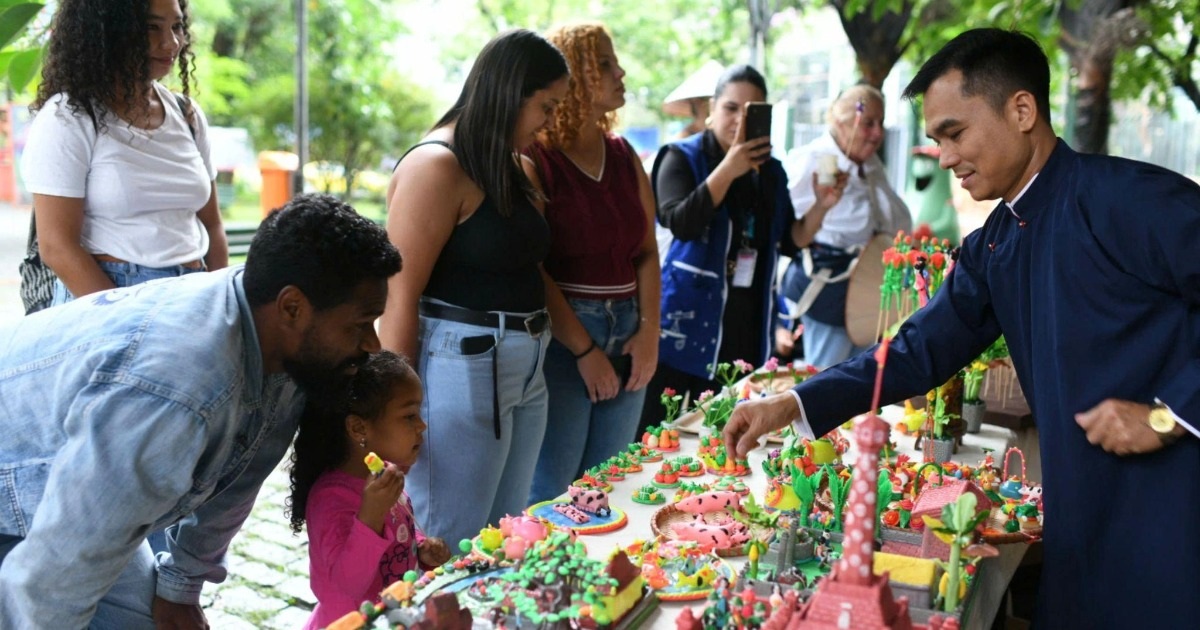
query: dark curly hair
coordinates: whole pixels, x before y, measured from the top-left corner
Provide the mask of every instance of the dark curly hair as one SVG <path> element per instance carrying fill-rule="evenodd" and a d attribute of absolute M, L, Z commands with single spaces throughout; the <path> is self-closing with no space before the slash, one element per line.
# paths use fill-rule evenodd
<path fill-rule="evenodd" d="M 146 82 L 150 69 L 148 29 L 149 0 L 60 0 L 51 26 L 49 43 L 37 96 L 29 110 L 36 113 L 51 97 L 61 93 L 69 97 L 71 114 L 86 112 L 98 132 L 105 130 L 104 113 L 117 104 L 136 111 L 138 105 L 139 87 Z M 184 117 L 191 118 L 191 78 L 195 68 L 187 0 L 177 0 L 182 13 L 183 40 L 178 55 L 179 79 L 187 107 Z"/>
<path fill-rule="evenodd" d="M 401 270 L 401 258 L 382 227 L 358 214 L 352 207 L 327 194 L 304 194 L 296 197 L 282 207 L 271 212 L 258 228 L 246 259 L 243 283 L 247 299 L 252 308 L 273 302 L 281 290 L 290 285 L 299 288 L 316 310 L 321 311 L 345 303 L 364 280 L 386 280 Z"/>
<path fill-rule="evenodd" d="M 372 423 L 381 417 L 398 386 L 406 384 L 421 384 L 416 372 L 402 356 L 388 351 L 381 351 L 370 356 L 361 366 L 349 384 L 349 389 L 337 400 L 316 400 L 310 398 L 304 410 L 290 460 L 290 483 L 291 495 L 287 502 L 286 510 L 293 532 L 299 533 L 304 525 L 308 496 L 314 484 L 323 473 L 341 466 L 352 450 L 344 423 L 346 416 L 354 414 Z"/>

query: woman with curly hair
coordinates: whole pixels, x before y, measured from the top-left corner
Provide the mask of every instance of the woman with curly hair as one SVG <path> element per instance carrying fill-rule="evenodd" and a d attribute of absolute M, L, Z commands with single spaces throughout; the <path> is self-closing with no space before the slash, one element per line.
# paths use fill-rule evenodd
<path fill-rule="evenodd" d="M 39 91 L 31 110 L 36 111 L 20 166 L 26 186 L 33 196 L 41 258 L 57 275 L 54 304 L 99 291 L 228 265 L 227 246 L 217 203 L 205 116 L 190 98 L 193 68 L 186 0 L 62 0 L 54 19 Z M 177 68 L 183 95 L 176 95 L 158 82 Z"/>
<path fill-rule="evenodd" d="M 548 425 L 537 466 L 530 502 L 542 501 L 561 494 L 573 479 L 615 454 L 632 439 L 647 387 L 657 365 L 660 279 L 657 246 L 653 229 L 654 203 L 649 181 L 637 154 L 626 140 L 612 132 L 617 110 L 625 104 L 624 71 L 615 52 L 610 34 L 601 23 L 583 23 L 555 28 L 546 37 L 562 51 L 572 69 L 567 95 L 556 111 L 554 122 L 527 151 L 536 166 L 528 169 L 531 179 L 540 183 L 546 199 L 544 213 L 551 229 L 552 245 L 545 262 L 547 306 L 555 326 L 544 369 L 549 395 Z"/>

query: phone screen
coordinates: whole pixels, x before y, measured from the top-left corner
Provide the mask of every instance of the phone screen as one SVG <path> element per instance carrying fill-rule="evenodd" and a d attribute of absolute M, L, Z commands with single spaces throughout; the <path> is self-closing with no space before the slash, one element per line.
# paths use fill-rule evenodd
<path fill-rule="evenodd" d="M 744 139 L 749 140 L 764 137 L 769 137 L 771 130 L 771 117 L 772 107 L 769 103 L 753 102 L 747 104 Z"/>

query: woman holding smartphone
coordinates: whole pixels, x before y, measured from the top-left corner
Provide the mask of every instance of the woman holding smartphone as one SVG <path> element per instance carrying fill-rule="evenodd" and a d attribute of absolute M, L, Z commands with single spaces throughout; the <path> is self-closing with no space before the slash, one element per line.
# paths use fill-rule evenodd
<path fill-rule="evenodd" d="M 563 53 L 572 68 L 567 97 L 556 111 L 555 121 L 528 150 L 536 168 L 529 174 L 540 183 L 546 196 L 545 215 L 551 229 L 552 247 L 545 263 L 548 307 L 554 322 L 554 340 L 547 351 L 545 373 L 549 396 L 548 426 L 536 469 L 530 504 L 556 497 L 586 470 L 611 457 L 632 440 L 649 381 L 657 365 L 660 268 L 653 229 L 654 201 L 649 182 L 638 156 L 627 141 L 612 132 L 616 110 L 625 105 L 624 73 L 604 25 L 584 23 L 557 28 L 546 35 Z"/>
<path fill-rule="evenodd" d="M 642 429 L 663 419 L 663 409 L 657 394 L 667 386 L 694 399 L 705 390 L 719 391 L 721 385 L 713 380 L 716 364 L 741 359 L 757 365 L 767 360 L 774 305 L 773 278 L 781 246 L 791 252 L 798 231 L 787 189 L 787 178 L 779 161 L 771 157 L 770 137 L 745 138 L 747 103 L 766 101 L 767 93 L 764 77 L 748 64 L 729 67 L 718 82 L 712 102 L 710 127 L 705 131 L 661 149 L 651 175 L 658 202 L 658 220 L 674 235 L 662 268 L 661 334 L 658 369 L 650 384 L 641 420 Z"/>
<path fill-rule="evenodd" d="M 388 234 L 403 256 L 403 270 L 390 281 L 387 307 L 379 326 L 383 347 L 408 356 L 422 378 L 424 393 L 421 414 L 428 426 L 423 447 L 406 480 L 417 522 L 423 523 L 427 534 L 453 541 L 475 536 L 483 526 L 524 509 L 546 423 L 546 388 L 541 365 L 550 338 L 541 263 L 550 247 L 550 229 L 532 201 L 539 197 L 523 169 L 520 152 L 534 142 L 567 92 L 568 68 L 559 50 L 540 36 L 524 29 L 500 34 L 481 50 L 457 101 L 427 136 L 404 156 L 393 173 L 388 192 Z"/>

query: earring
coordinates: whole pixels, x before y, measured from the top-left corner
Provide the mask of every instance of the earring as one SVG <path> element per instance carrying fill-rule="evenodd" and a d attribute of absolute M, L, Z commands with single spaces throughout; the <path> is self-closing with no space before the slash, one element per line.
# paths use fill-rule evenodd
<path fill-rule="evenodd" d="M 360 447 L 365 449 L 366 447 L 366 441 L 365 437 L 359 440 L 359 445 Z"/>

